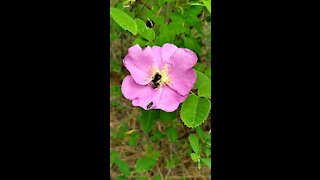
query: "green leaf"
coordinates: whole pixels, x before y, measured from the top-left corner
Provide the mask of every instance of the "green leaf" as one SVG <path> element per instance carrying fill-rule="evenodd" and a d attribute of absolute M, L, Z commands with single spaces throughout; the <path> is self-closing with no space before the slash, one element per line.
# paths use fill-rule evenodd
<path fill-rule="evenodd" d="M 166 122 L 176 119 L 177 113 L 177 111 L 172 112 L 168 112 L 162 111 L 160 113 L 160 120 Z"/>
<path fill-rule="evenodd" d="M 210 169 L 211 167 L 211 158 L 202 158 L 201 161 L 205 163 L 203 164 L 206 164 Z"/>
<path fill-rule="evenodd" d="M 211 98 L 211 82 L 209 81 L 210 82 L 205 82 L 201 84 L 198 90 L 198 96 L 200 97 L 204 97 Z"/>
<path fill-rule="evenodd" d="M 204 135 L 203 131 L 200 126 L 199 126 L 195 128 L 197 133 L 198 137 L 203 140 L 204 139 Z"/>
<path fill-rule="evenodd" d="M 197 161 L 201 158 L 200 157 L 198 154 L 194 153 L 193 154 L 192 152 L 191 157 L 194 162 L 199 162 Z"/>
<path fill-rule="evenodd" d="M 123 175 L 128 176 L 130 175 L 130 172 L 129 165 L 125 162 L 119 159 L 118 158 L 115 162 L 115 163 L 118 167 L 120 171 Z"/>
<path fill-rule="evenodd" d="M 196 17 L 202 12 L 203 8 L 204 5 L 199 3 L 192 3 L 191 5 L 190 3 L 190 5 L 186 11 L 185 15 L 186 14 L 190 16 L 194 16 Z M 201 5 L 199 6 L 198 4 L 199 4 Z"/>
<path fill-rule="evenodd" d="M 136 146 L 137 144 L 138 139 L 139 141 L 140 135 L 140 134 L 136 132 L 134 132 L 130 134 L 130 138 L 127 143 L 128 143 L 129 146 Z"/>
<path fill-rule="evenodd" d="M 120 154 L 118 152 L 114 151 L 113 150 L 110 154 L 110 168 L 111 166 L 116 160 L 120 158 Z"/>
<path fill-rule="evenodd" d="M 185 23 L 189 26 L 191 26 L 195 27 L 195 29 L 199 32 L 201 32 L 201 26 L 200 19 L 195 16 L 186 15 L 184 18 L 185 19 Z"/>
<path fill-rule="evenodd" d="M 123 11 L 119 9 L 112 7 L 110 9 L 110 14 L 114 21 L 121 26 L 124 30 L 128 30 L 130 32 L 134 35 L 138 34 L 137 33 L 137 25 L 135 21 L 127 14 Z"/>
<path fill-rule="evenodd" d="M 196 66 L 195 64 L 194 69 L 200 72 L 204 72 L 206 68 L 206 66 L 204 64 L 200 63 L 196 63 Z"/>
<path fill-rule="evenodd" d="M 201 50 L 201 47 L 193 40 L 195 39 L 185 37 L 184 40 L 184 47 L 185 47 L 192 50 L 196 52 L 196 54 L 200 54 Z"/>
<path fill-rule="evenodd" d="M 164 23 L 164 17 L 163 16 L 159 16 L 155 18 L 154 21 L 155 25 L 163 25 Z"/>
<path fill-rule="evenodd" d="M 169 29 L 169 26 L 165 24 L 163 25 L 161 25 L 159 29 L 160 34 L 158 38 L 160 37 L 164 37 L 167 42 L 173 42 L 174 40 L 174 31 L 171 30 L 173 29 Z"/>
<path fill-rule="evenodd" d="M 137 31 L 138 33 L 149 41 L 153 41 L 155 37 L 155 33 L 152 29 L 147 27 L 144 21 L 138 18 L 136 18 L 135 21 L 137 25 Z"/>
<path fill-rule="evenodd" d="M 211 77 L 211 67 L 209 67 L 209 68 L 205 70 L 204 74 L 208 76 L 210 79 Z"/>
<path fill-rule="evenodd" d="M 147 110 L 141 110 L 141 114 L 139 118 L 138 118 L 140 125 L 141 129 L 146 133 L 149 133 L 151 129 L 152 129 L 155 124 L 155 121 L 159 118 L 160 114 L 160 111 L 158 110 L 151 110 L 145 111 Z"/>
<path fill-rule="evenodd" d="M 189 137 L 189 141 L 192 148 L 195 153 L 198 154 L 200 153 L 200 148 L 198 139 L 196 135 L 192 134 L 190 134 Z"/>
<path fill-rule="evenodd" d="M 211 147 L 211 138 L 206 141 L 206 145 L 207 147 Z"/>
<path fill-rule="evenodd" d="M 155 40 L 154 44 L 160 46 L 161 46 L 166 43 L 173 43 L 174 39 L 175 38 L 171 35 L 173 34 L 168 34 L 164 35 L 159 35 Z"/>
<path fill-rule="evenodd" d="M 175 35 L 185 32 L 185 29 L 183 25 L 179 23 L 175 22 L 170 22 L 168 25 L 168 30 L 169 28 L 174 35 Z"/>
<path fill-rule="evenodd" d="M 206 6 L 204 4 L 198 3 L 191 3 L 190 6 Z"/>
<path fill-rule="evenodd" d="M 156 163 L 157 161 L 157 159 L 146 157 L 142 157 L 144 158 L 139 158 L 136 163 L 135 168 L 135 172 L 139 173 L 140 172 L 145 172 L 151 170 Z"/>
<path fill-rule="evenodd" d="M 128 179 L 124 176 L 119 176 L 118 175 L 117 180 L 126 180 Z"/>
<path fill-rule="evenodd" d="M 161 177 L 157 175 L 155 176 L 153 176 L 152 180 L 161 180 Z"/>
<path fill-rule="evenodd" d="M 202 0 L 202 1 L 206 7 L 210 14 L 211 14 L 211 0 Z"/>
<path fill-rule="evenodd" d="M 145 176 L 139 176 L 141 177 L 136 177 L 136 180 L 149 180 L 149 178 Z"/>
<path fill-rule="evenodd" d="M 202 83 L 206 82 L 210 82 L 210 79 L 203 73 L 196 70 L 195 70 L 197 75 L 197 79 L 196 81 L 193 89 L 198 89 Z"/>
<path fill-rule="evenodd" d="M 145 40 L 140 38 L 138 38 L 133 41 L 133 45 L 137 44 L 141 45 L 139 46 L 142 47 L 147 46 L 145 45 L 149 42 Z"/>
<path fill-rule="evenodd" d="M 177 13 L 173 13 L 170 15 L 170 19 L 173 21 L 177 23 L 184 24 L 185 19 L 184 18 L 181 14 Z"/>
<path fill-rule="evenodd" d="M 168 127 L 166 130 L 166 134 L 169 138 L 171 140 L 174 142 L 177 142 L 177 129 L 172 127 L 172 126 Z"/>
<path fill-rule="evenodd" d="M 180 114 L 181 119 L 186 126 L 190 128 L 193 128 L 198 126 L 202 124 L 207 118 L 209 114 L 211 107 L 210 101 L 206 98 L 199 97 L 193 94 L 190 94 L 189 96 L 182 105 L 181 109 Z"/>
<path fill-rule="evenodd" d="M 159 155 L 160 157 L 160 152 L 158 151 L 152 151 L 151 145 L 148 145 L 147 153 L 146 153 L 145 157 L 151 158 L 158 159 Z"/>
<path fill-rule="evenodd" d="M 156 131 L 152 137 L 151 138 L 150 137 L 151 141 L 155 142 L 159 140 L 157 139 L 164 137 L 164 133 L 163 135 L 160 131 Z"/>
<path fill-rule="evenodd" d="M 206 148 L 205 151 L 206 156 L 209 157 L 211 154 L 211 149 L 210 148 Z"/>

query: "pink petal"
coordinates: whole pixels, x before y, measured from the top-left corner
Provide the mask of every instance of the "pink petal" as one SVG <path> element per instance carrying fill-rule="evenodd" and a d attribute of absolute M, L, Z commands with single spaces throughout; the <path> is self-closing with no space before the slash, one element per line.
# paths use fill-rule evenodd
<path fill-rule="evenodd" d="M 171 82 L 168 86 L 179 93 L 180 95 L 185 96 L 191 91 L 194 86 L 197 77 L 195 71 L 192 69 L 190 69 L 186 71 L 184 71 L 180 69 L 176 70 L 175 70 L 170 73 L 171 78 Z"/>
<path fill-rule="evenodd" d="M 172 70 L 175 71 L 173 70 L 185 71 L 190 69 L 196 64 L 198 59 L 196 54 L 192 51 L 186 48 L 179 48 L 170 58 L 168 61 L 169 64 Z"/>
<path fill-rule="evenodd" d="M 139 106 L 145 109 L 146 109 L 150 102 L 152 102 L 155 95 L 157 91 L 152 88 L 149 86 L 145 86 L 137 84 L 134 80 L 131 75 L 129 75 L 125 77 L 122 83 L 121 90 L 123 94 L 126 99 L 133 100 L 133 102 L 132 102 L 134 106 Z"/>
<path fill-rule="evenodd" d="M 160 67 L 161 67 L 165 64 L 168 64 L 172 55 L 178 50 L 178 47 L 172 44 L 164 44 L 162 47 L 161 52 L 162 50 L 162 55 L 161 53 L 162 58 L 162 62 Z"/>
<path fill-rule="evenodd" d="M 150 82 L 146 79 L 149 77 L 149 68 L 154 65 L 156 64 L 154 54 L 151 48 L 147 46 L 144 50 L 138 45 L 134 45 L 136 46 L 133 46 L 128 49 L 128 53 L 125 57 L 123 61 L 125 67 L 127 68 L 135 82 L 141 85 L 145 85 L 149 83 Z"/>
<path fill-rule="evenodd" d="M 188 96 L 182 96 L 175 91 L 166 86 L 164 86 L 161 88 L 157 90 L 154 89 L 149 86 L 146 86 L 138 85 L 129 74 L 128 76 L 126 76 L 122 83 L 122 85 L 121 90 L 125 98 L 130 99 L 128 100 L 133 100 L 132 102 L 133 106 L 139 106 L 146 110 L 153 109 L 159 109 L 163 110 L 167 112 L 172 112 L 176 110 L 179 106 L 180 103 L 184 101 L 187 97 Z M 149 108 L 146 107 L 152 102 L 154 104 Z"/>
<path fill-rule="evenodd" d="M 162 67 L 162 56 L 161 58 L 162 52 L 162 48 L 158 46 L 154 46 L 150 48 L 152 49 L 152 50 L 154 54 L 153 53 L 155 60 L 155 61 L 158 66 L 158 67 Z"/>
<path fill-rule="evenodd" d="M 166 86 L 162 87 L 164 88 L 159 89 L 155 96 L 153 100 L 154 105 L 153 103 L 155 109 L 160 109 L 167 112 L 172 112 L 178 109 L 180 103 L 184 101 L 187 97 L 188 96 L 182 96 L 173 90 Z"/>
<path fill-rule="evenodd" d="M 181 95 L 184 96 L 188 94 L 190 92 L 194 85 L 196 81 L 196 74 L 194 70 L 192 68 L 196 63 L 197 62 L 197 58 L 196 54 L 192 51 L 188 49 L 184 48 L 179 48 L 170 59 L 168 62 L 169 67 L 170 65 L 170 70 L 169 74 L 171 77 L 171 81 L 173 81 L 169 84 L 169 87 L 176 91 Z"/>

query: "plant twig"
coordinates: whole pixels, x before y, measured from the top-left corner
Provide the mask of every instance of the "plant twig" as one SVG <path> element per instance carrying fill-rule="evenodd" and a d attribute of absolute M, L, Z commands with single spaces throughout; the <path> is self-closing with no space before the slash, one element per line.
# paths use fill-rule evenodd
<path fill-rule="evenodd" d="M 150 10 L 153 9 L 143 1 L 141 0 L 136 0 Z"/>
<path fill-rule="evenodd" d="M 189 131 L 186 132 L 186 133 L 179 137 L 178 136 L 178 140 L 182 139 L 189 136 L 189 134 L 196 132 L 193 130 Z"/>
<path fill-rule="evenodd" d="M 157 163 L 156 165 L 157 169 L 159 174 L 160 174 L 162 180 L 164 180 L 164 178 L 158 165 Z"/>

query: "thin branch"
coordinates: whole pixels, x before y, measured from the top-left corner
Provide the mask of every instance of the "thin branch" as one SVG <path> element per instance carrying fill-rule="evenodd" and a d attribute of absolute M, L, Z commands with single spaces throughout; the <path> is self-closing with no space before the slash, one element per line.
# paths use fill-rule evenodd
<path fill-rule="evenodd" d="M 136 0 L 150 10 L 153 9 L 143 1 L 141 0 Z"/>
<path fill-rule="evenodd" d="M 158 165 L 157 163 L 156 165 L 157 169 L 159 174 L 160 174 L 162 180 L 164 180 L 164 178 Z"/>

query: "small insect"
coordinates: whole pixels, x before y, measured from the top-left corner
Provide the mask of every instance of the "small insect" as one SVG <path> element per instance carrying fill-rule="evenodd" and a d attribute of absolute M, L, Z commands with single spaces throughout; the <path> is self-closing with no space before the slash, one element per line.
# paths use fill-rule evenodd
<path fill-rule="evenodd" d="M 154 77 L 153 79 L 150 83 L 153 88 L 157 88 L 160 84 L 160 81 L 162 76 L 161 75 L 157 73 Z"/>
<path fill-rule="evenodd" d="M 154 22 L 148 18 L 147 19 L 146 26 L 150 28 L 152 28 L 154 26 Z"/>
<path fill-rule="evenodd" d="M 152 102 L 148 104 L 147 109 L 150 109 L 153 104 L 153 102 Z"/>

